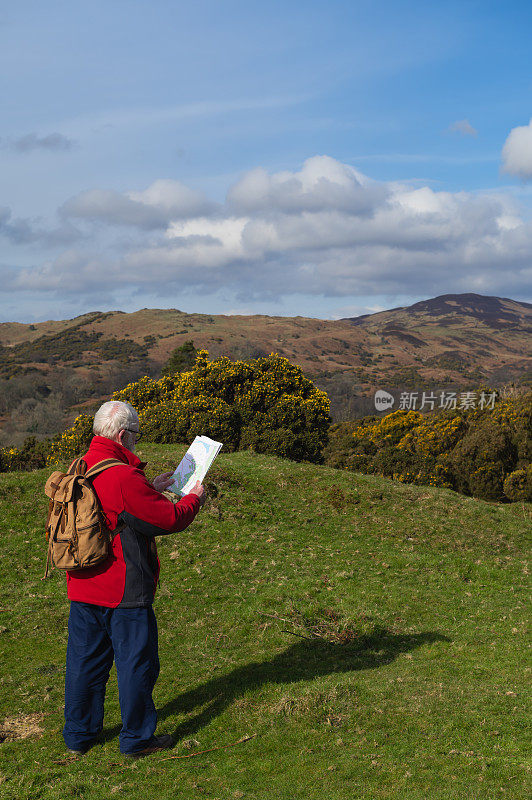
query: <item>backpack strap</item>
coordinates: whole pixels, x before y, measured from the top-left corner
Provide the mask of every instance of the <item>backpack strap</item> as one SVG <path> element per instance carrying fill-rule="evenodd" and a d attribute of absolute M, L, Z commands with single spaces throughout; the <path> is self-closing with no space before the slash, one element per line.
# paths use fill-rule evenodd
<path fill-rule="evenodd" d="M 86 470 L 86 464 L 83 459 L 83 457 L 78 457 L 73 461 L 68 470 L 69 475 L 81 474 L 85 474 Z"/>
<path fill-rule="evenodd" d="M 103 461 L 96 464 L 92 467 L 85 473 L 83 477 L 87 479 L 91 479 L 102 472 L 109 468 L 113 466 L 128 466 L 125 462 L 114 459 L 108 459 Z"/>
<path fill-rule="evenodd" d="M 47 552 L 47 556 L 45 572 L 43 578 L 40 579 L 44 581 L 47 577 L 50 563 L 51 563 L 51 552 L 53 544 L 53 536 L 50 534 L 49 536 Z"/>
<path fill-rule="evenodd" d="M 83 477 L 90 480 L 102 472 L 113 466 L 128 466 L 125 462 L 114 459 L 108 459 L 94 465 L 85 473 Z M 118 522 L 111 534 L 112 538 L 123 530 L 126 523 Z"/>

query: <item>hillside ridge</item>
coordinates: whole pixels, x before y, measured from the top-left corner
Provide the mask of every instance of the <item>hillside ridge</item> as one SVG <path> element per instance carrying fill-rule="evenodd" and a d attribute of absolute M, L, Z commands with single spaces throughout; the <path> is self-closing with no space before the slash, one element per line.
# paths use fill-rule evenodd
<path fill-rule="evenodd" d="M 173 350 L 192 340 L 196 349 L 207 349 L 211 358 L 252 359 L 275 352 L 299 366 L 318 386 L 329 393 L 335 419 L 356 417 L 371 412 L 370 400 L 376 388 L 405 391 L 437 390 L 442 388 L 473 389 L 483 386 L 495 388 L 507 384 L 532 385 L 532 303 L 503 298 L 466 293 L 441 295 L 412 304 L 357 317 L 329 320 L 300 316 L 286 317 L 262 315 L 216 315 L 184 312 L 178 309 L 142 309 L 129 313 L 118 310 L 88 312 L 71 319 L 26 324 L 15 322 L 0 323 L 0 379 L 31 382 L 44 395 L 71 381 L 83 386 L 76 389 L 76 402 L 103 397 L 145 374 L 157 377 Z M 28 389 L 24 397 L 34 397 L 36 391 Z"/>

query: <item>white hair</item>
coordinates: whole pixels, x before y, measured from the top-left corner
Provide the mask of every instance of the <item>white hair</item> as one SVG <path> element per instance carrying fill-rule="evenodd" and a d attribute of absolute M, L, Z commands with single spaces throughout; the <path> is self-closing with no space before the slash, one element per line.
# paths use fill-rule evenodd
<path fill-rule="evenodd" d="M 114 440 L 120 430 L 127 429 L 134 425 L 138 427 L 139 421 L 137 412 L 133 406 L 128 403 L 119 401 L 108 401 L 103 404 L 95 414 L 93 426 L 93 433 Z"/>

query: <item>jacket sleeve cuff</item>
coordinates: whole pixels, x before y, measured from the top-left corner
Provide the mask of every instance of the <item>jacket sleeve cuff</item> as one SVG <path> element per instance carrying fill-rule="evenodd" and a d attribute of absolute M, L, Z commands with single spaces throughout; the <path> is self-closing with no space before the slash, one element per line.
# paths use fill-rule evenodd
<path fill-rule="evenodd" d="M 194 493 L 188 493 L 182 497 L 180 501 L 178 501 L 177 506 L 183 500 L 186 498 L 194 503 L 193 508 L 195 512 L 199 511 L 200 505 L 200 498 Z"/>

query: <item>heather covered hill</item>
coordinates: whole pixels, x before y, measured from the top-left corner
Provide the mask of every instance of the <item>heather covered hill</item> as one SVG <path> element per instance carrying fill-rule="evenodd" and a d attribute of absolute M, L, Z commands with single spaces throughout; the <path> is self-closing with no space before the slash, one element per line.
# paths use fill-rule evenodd
<path fill-rule="evenodd" d="M 468 293 L 444 295 L 403 307 L 351 319 L 353 325 L 366 331 L 368 335 L 381 336 L 388 348 L 408 350 L 421 365 L 417 369 L 423 377 L 441 381 L 443 371 L 458 382 L 476 372 L 488 381 L 515 380 L 519 382 L 532 377 L 532 304 L 501 298 Z"/>
<path fill-rule="evenodd" d="M 464 383 L 476 375 L 487 381 L 498 379 L 521 381 L 530 372 L 532 344 L 532 305 L 508 299 L 469 294 L 442 296 L 405 307 L 349 319 L 328 320 L 300 317 L 236 316 L 188 314 L 175 309 L 144 309 L 128 314 L 119 311 L 87 314 L 73 320 L 25 325 L 18 323 L 0 323 L 1 366 L 4 373 L 15 365 L 40 369 L 45 373 L 50 364 L 71 364 L 73 368 L 80 369 L 114 360 L 146 359 L 155 367 L 164 365 L 173 349 L 192 338 L 197 348 L 207 348 L 211 356 L 226 355 L 233 358 L 245 358 L 277 352 L 298 364 L 310 375 L 347 370 L 354 371 L 363 389 L 382 382 L 394 383 L 406 368 L 414 367 L 424 379 L 451 380 Z M 70 340 L 75 331 L 77 337 L 69 354 L 61 343 Z"/>
<path fill-rule="evenodd" d="M 333 417 L 343 420 L 371 412 L 369 398 L 375 388 L 416 389 L 452 387 L 474 389 L 481 385 L 496 387 L 509 382 L 529 386 L 532 381 L 532 305 L 508 299 L 469 294 L 444 295 L 412 305 L 350 319 L 324 320 L 303 317 L 235 316 L 190 314 L 174 309 L 143 309 L 136 312 L 91 312 L 75 319 L 24 325 L 20 323 L 0 323 L 0 422 L 4 428 L 3 441 L 9 444 L 9 424 L 16 433 L 18 422 L 10 419 L 25 399 L 46 401 L 47 408 L 35 423 L 35 432 L 45 435 L 62 429 L 40 430 L 61 416 L 65 423 L 74 416 L 63 413 L 86 402 L 94 404 L 141 375 L 158 376 L 173 350 L 192 340 L 196 349 L 206 348 L 211 358 L 225 355 L 232 359 L 251 359 L 275 352 L 296 364 L 321 388 L 329 393 Z"/>
<path fill-rule="evenodd" d="M 493 327 L 511 327 L 530 326 L 531 322 L 530 315 L 532 304 L 507 298 L 501 298 L 470 293 L 461 294 L 446 294 L 430 299 L 418 302 L 407 307 L 399 307 L 370 315 L 359 316 L 351 319 L 360 324 L 372 317 L 371 322 L 377 324 L 387 320 L 391 314 L 391 319 L 397 322 L 401 320 L 400 312 L 405 311 L 405 319 L 413 319 L 417 316 L 439 318 L 439 324 L 453 324 L 458 316 L 463 318 L 472 317 Z"/>

